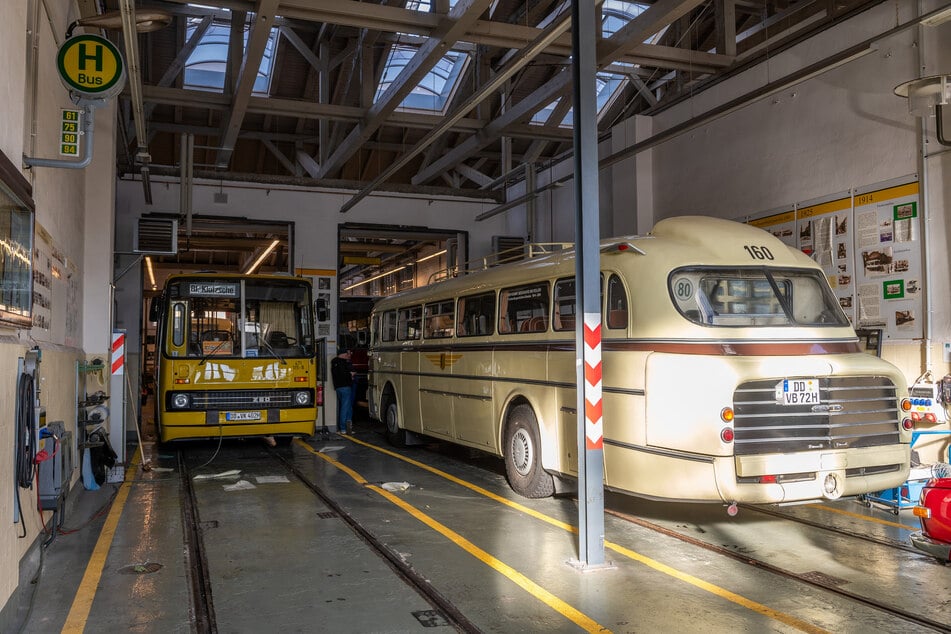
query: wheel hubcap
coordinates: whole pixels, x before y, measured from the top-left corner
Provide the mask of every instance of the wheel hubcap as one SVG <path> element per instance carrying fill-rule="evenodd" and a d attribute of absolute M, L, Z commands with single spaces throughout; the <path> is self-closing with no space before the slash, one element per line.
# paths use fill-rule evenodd
<path fill-rule="evenodd" d="M 398 428 L 397 427 L 397 421 L 396 410 L 395 406 L 391 405 L 387 410 L 386 421 L 388 431 L 392 433 L 396 433 Z"/>
<path fill-rule="evenodd" d="M 531 438 L 526 429 L 522 428 L 515 432 L 513 436 L 510 449 L 513 463 L 517 472 L 523 476 L 528 475 L 533 463 L 533 447 Z"/>

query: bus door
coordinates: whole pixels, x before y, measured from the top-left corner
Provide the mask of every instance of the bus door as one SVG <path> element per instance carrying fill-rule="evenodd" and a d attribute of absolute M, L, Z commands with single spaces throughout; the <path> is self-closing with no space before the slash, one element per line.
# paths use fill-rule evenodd
<path fill-rule="evenodd" d="M 454 329 L 454 302 L 450 300 L 429 303 L 424 306 L 423 325 L 423 336 L 425 343 L 419 362 L 419 406 L 423 417 L 422 424 L 424 432 L 430 435 L 449 438 L 453 437 L 453 408 L 451 368 L 459 356 L 451 346 Z"/>
<path fill-rule="evenodd" d="M 497 445 L 495 437 L 496 419 L 493 403 L 493 378 L 496 374 L 493 357 L 495 326 L 495 292 L 489 292 L 458 298 L 456 314 L 456 325 L 458 353 L 453 359 L 451 369 L 453 380 L 452 386 L 454 433 L 457 441 L 494 450 Z"/>
<path fill-rule="evenodd" d="M 422 315 L 422 307 L 418 305 L 400 309 L 397 314 L 397 340 L 401 342 L 400 363 L 402 370 L 402 409 L 403 423 L 406 428 L 412 430 L 422 430 L 422 424 L 418 396 L 420 384 L 420 353 L 418 344 L 421 337 Z"/>
<path fill-rule="evenodd" d="M 576 358 L 574 347 L 576 320 L 576 308 L 575 281 L 573 277 L 556 280 L 553 289 L 552 339 L 564 345 L 554 345 L 549 353 L 548 362 L 549 381 L 555 386 L 558 427 L 557 432 L 560 436 L 560 461 L 568 473 L 577 474 L 578 470 L 577 409 L 575 385 L 577 381 Z"/>

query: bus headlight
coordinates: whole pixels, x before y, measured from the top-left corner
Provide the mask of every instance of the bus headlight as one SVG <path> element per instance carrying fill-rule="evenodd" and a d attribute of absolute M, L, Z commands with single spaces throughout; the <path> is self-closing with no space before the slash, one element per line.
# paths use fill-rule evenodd
<path fill-rule="evenodd" d="M 306 391 L 299 391 L 295 393 L 294 398 L 295 401 L 298 406 L 304 406 L 309 405 L 310 401 L 310 393 Z"/>
<path fill-rule="evenodd" d="M 172 408 L 177 409 L 184 409 L 189 407 L 190 401 L 188 394 L 184 393 L 176 393 L 172 395 L 171 404 Z"/>

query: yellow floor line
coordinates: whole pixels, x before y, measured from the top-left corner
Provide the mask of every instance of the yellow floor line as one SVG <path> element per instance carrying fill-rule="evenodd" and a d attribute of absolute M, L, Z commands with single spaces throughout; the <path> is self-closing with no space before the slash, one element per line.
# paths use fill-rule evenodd
<path fill-rule="evenodd" d="M 131 489 L 141 456 L 138 449 L 126 469 L 124 482 L 120 486 L 86 567 L 84 575 L 75 596 L 62 631 L 63 633 L 78 634 L 84 631 L 116 529 L 123 509 Z"/>
<path fill-rule="evenodd" d="M 819 634 L 827 631 L 790 615 L 778 611 L 680 571 L 619 545 L 606 540 L 605 547 L 663 573 L 768 617 L 805 632 Z M 509 500 L 487 490 L 435 468 L 381 447 L 362 441 L 350 436 L 345 439 L 416 466 L 503 504 L 560 528 L 575 533 L 579 532 L 577 527 L 551 517 L 513 501 Z M 312 447 L 301 441 L 300 445 L 312 452 L 317 453 Z"/>
<path fill-rule="evenodd" d="M 305 442 L 296 440 L 300 446 L 351 476 L 358 484 L 363 484 L 429 527 L 442 535 L 482 562 L 505 576 L 531 594 L 587 632 L 611 632 L 608 629 L 538 585 L 530 579 L 402 499 L 379 486 L 367 484 L 366 480 L 356 472 L 328 455 L 317 451 Z"/>
<path fill-rule="evenodd" d="M 805 507 L 809 508 L 841 514 L 852 518 L 871 522 L 912 531 L 920 530 L 920 527 L 907 525 L 902 524 L 885 520 L 836 508 L 817 504 L 809 504 Z"/>

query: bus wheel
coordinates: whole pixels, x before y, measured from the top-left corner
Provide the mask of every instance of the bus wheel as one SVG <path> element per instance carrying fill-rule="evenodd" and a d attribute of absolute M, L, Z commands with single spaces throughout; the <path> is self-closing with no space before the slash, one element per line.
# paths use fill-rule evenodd
<path fill-rule="evenodd" d="M 397 405 L 395 398 L 391 396 L 386 399 L 384 406 L 384 421 L 386 433 L 386 437 L 389 443 L 396 447 L 406 447 L 406 431 L 399 426 L 399 419 Z"/>
<path fill-rule="evenodd" d="M 504 446 L 504 456 L 507 478 L 514 491 L 527 498 L 542 498 L 551 496 L 555 490 L 552 476 L 543 470 L 541 463 L 540 444 L 536 418 L 530 406 L 522 404 L 515 407 L 510 413 L 506 426 Z"/>

